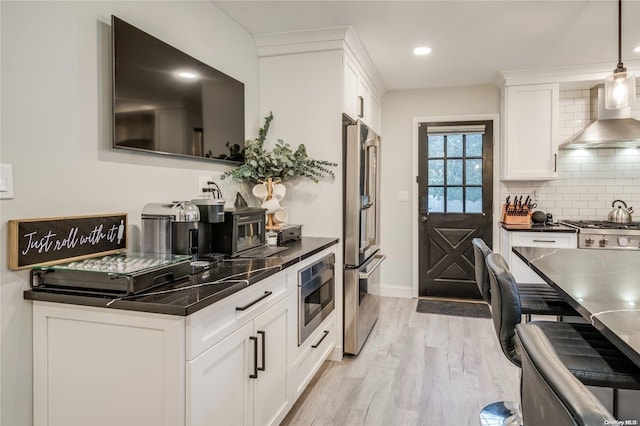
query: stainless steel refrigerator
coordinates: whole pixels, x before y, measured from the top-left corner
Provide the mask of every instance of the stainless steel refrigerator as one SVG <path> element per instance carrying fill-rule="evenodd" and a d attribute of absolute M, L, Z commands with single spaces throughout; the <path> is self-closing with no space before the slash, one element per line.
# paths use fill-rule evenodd
<path fill-rule="evenodd" d="M 370 288 L 379 284 L 380 266 L 386 257 L 380 251 L 380 154 L 381 140 L 377 134 L 360 121 L 352 122 L 345 116 L 344 137 L 344 174 L 345 178 L 344 201 L 344 347 L 344 353 L 357 355 L 374 327 L 379 315 L 379 297 L 370 293 Z"/>

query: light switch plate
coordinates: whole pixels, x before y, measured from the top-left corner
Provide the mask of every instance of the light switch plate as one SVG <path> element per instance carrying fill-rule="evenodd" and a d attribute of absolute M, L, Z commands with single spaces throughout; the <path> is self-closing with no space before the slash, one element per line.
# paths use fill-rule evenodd
<path fill-rule="evenodd" d="M 8 164 L 0 164 L 0 199 L 14 199 L 14 186 L 12 165 Z"/>
<path fill-rule="evenodd" d="M 398 191 L 397 196 L 397 201 L 402 202 L 408 202 L 409 200 L 409 198 L 408 191 Z"/>

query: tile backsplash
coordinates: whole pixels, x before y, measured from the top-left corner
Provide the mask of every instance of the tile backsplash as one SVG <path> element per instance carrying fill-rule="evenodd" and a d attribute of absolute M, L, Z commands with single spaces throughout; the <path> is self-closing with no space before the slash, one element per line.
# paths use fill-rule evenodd
<path fill-rule="evenodd" d="M 519 194 L 530 195 L 538 205 L 537 209 L 554 215 L 554 220 L 562 219 L 585 220 L 606 220 L 613 201 L 619 199 L 625 201 L 628 206 L 636 206 L 640 216 L 640 149 L 592 149 L 588 150 L 560 150 L 558 157 L 558 179 L 549 181 L 500 182 L 500 196 L 503 201 L 508 194 Z M 559 131 L 561 144 L 590 123 L 590 113 L 589 90 L 568 90 L 560 92 Z M 640 120 L 640 99 L 637 99 L 632 111 L 632 116 Z M 640 86 L 636 92 L 640 93 Z"/>

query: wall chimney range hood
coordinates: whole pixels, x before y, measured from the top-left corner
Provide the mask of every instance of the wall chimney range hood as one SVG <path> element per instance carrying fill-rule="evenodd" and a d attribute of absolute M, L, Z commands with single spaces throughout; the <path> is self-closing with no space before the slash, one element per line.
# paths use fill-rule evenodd
<path fill-rule="evenodd" d="M 606 148 L 629 148 L 640 147 L 640 120 L 631 118 L 631 107 L 616 109 L 606 109 L 605 104 L 604 85 L 597 85 L 591 89 L 590 95 L 591 113 L 591 118 L 592 122 L 585 128 L 570 140 L 560 145 L 559 149 L 577 149 L 581 148 L 585 149 Z"/>

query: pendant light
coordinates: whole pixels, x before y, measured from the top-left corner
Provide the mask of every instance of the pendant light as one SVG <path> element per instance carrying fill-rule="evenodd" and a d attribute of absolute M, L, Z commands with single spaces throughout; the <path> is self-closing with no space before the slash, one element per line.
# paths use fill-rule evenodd
<path fill-rule="evenodd" d="M 612 74 L 605 79 L 605 107 L 608 109 L 617 109 L 631 106 L 635 101 L 635 76 L 628 73 L 622 62 L 621 56 L 622 34 L 622 0 L 618 0 L 618 62 L 617 67 Z"/>

